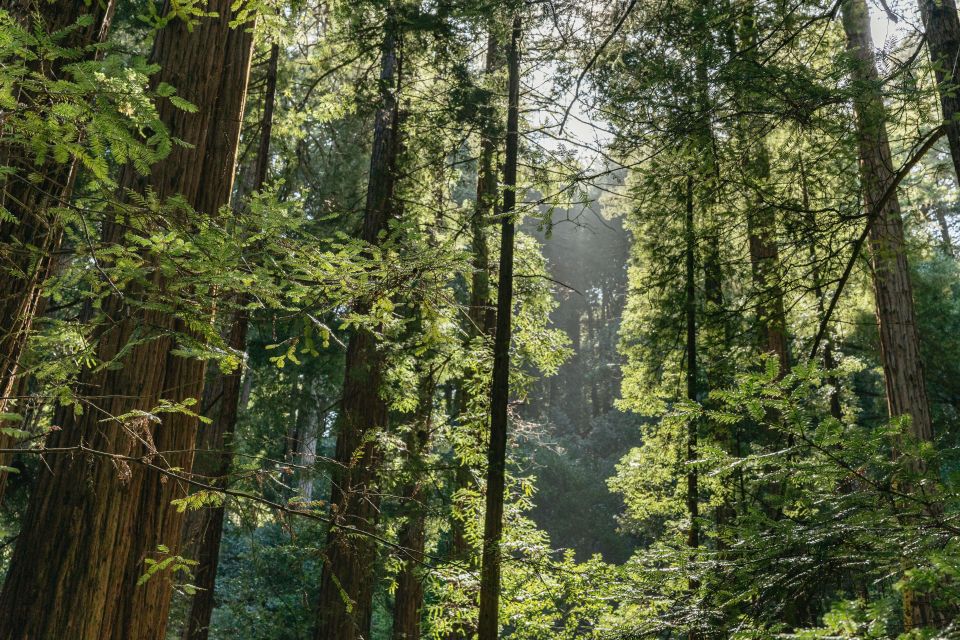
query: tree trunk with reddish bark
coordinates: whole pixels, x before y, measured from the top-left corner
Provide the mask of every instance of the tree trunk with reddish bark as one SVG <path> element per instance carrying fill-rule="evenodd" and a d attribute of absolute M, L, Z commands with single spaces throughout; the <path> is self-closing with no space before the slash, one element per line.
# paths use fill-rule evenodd
<path fill-rule="evenodd" d="M 0 165 L 14 168 L 15 172 L 0 183 L 0 206 L 9 212 L 16 221 L 0 220 L 0 414 L 17 412 L 17 399 L 22 395 L 24 379 L 21 373 L 21 359 L 34 319 L 40 312 L 44 284 L 51 272 L 52 256 L 61 245 L 62 228 L 53 209 L 68 205 L 78 168 L 76 159 L 61 164 L 49 159 L 39 166 L 34 163 L 32 152 L 19 146 L 0 144 Z M 49 34 L 75 24 L 81 16 L 88 15 L 93 19 L 86 28 L 76 30 L 58 44 L 64 48 L 80 49 L 105 41 L 115 8 L 113 0 L 87 4 L 73 0 L 14 0 L 7 9 L 11 16 L 31 31 L 39 27 Z M 29 68 L 50 78 L 57 77 L 63 64 L 61 59 L 51 63 L 32 61 L 27 64 Z M 0 449 L 12 447 L 16 439 L 0 433 Z M 16 93 L 19 102 L 31 102 L 34 98 L 27 91 Z M 7 474 L 0 468 L 0 501 L 2 501 Z M 0 419 L 0 428 L 17 428 L 18 422 Z M 0 452 L 0 467 L 8 466 L 11 456 Z M 27 180 L 27 174 L 39 175 L 39 181 Z"/>
<path fill-rule="evenodd" d="M 93 393 L 81 416 L 68 407 L 59 409 L 54 422 L 63 429 L 50 438 L 49 447 L 86 447 L 109 454 L 130 456 L 130 462 L 87 453 L 50 455 L 33 494 L 0 599 L 0 640 L 66 638 L 73 640 L 163 639 L 174 577 L 161 570 L 140 586 L 136 584 L 147 568 L 145 559 L 164 557 L 157 547 L 165 544 L 173 555 L 179 551 L 183 517 L 170 502 L 186 494 L 186 485 L 154 469 L 191 468 L 197 421 L 185 413 L 167 413 L 158 421 L 146 418 L 115 419 L 130 412 L 151 411 L 162 399 L 178 403 L 201 396 L 205 363 L 176 354 L 172 334 L 189 332 L 183 321 L 161 310 L 146 310 L 135 303 L 147 292 L 133 285 L 103 301 L 103 322 L 96 335 L 98 360 L 118 365 L 84 371 L 78 388 Z M 151 57 L 162 69 L 153 80 L 176 86 L 178 94 L 199 107 L 196 113 L 185 112 L 162 100 L 157 109 L 173 135 L 192 143 L 192 148 L 178 146 L 145 177 L 126 167 L 120 181 L 124 188 L 142 192 L 149 186 L 160 199 L 179 194 L 201 215 L 214 216 L 230 199 L 253 40 L 248 27 L 231 28 L 231 1 L 215 0 L 209 6 L 219 17 L 202 19 L 190 29 L 179 19 L 158 32 Z M 122 242 L 129 228 L 119 221 L 104 224 L 103 239 L 108 246 Z M 164 277 L 155 273 L 151 287 L 164 288 Z M 190 224 L 185 220 L 167 220 L 174 224 Z"/>
<path fill-rule="evenodd" d="M 369 638 L 377 549 L 370 535 L 376 532 L 380 498 L 376 487 L 381 454 L 372 436 L 388 428 L 388 408 L 380 393 L 385 357 L 378 347 L 378 341 L 371 329 L 359 328 L 351 335 L 347 350 L 340 418 L 338 428 L 330 503 L 332 520 L 328 536 L 317 613 L 316 640 L 353 640 Z M 381 96 L 376 118 L 365 213 L 360 238 L 370 244 L 378 244 L 394 211 L 393 188 L 397 149 L 397 95 L 399 55 L 392 23 L 388 25 L 381 51 Z"/>
<path fill-rule="evenodd" d="M 883 203 L 883 198 L 895 178 L 886 125 L 886 113 L 871 40 L 869 11 L 864 0 L 845 0 L 841 8 L 848 52 L 854 60 L 853 79 L 858 91 L 854 101 L 856 115 L 861 177 L 864 205 L 868 215 L 871 268 L 888 411 L 891 418 L 909 417 L 909 434 L 918 441 L 931 442 L 934 438 L 924 378 L 900 204 L 895 193 Z M 904 625 L 907 630 L 940 623 L 928 596 L 905 588 L 904 593 Z"/>

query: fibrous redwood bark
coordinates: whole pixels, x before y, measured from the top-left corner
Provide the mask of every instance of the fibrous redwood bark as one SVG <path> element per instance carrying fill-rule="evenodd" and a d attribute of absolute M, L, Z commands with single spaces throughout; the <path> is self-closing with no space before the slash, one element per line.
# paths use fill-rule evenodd
<path fill-rule="evenodd" d="M 504 169 L 503 218 L 501 224 L 501 240 L 497 297 L 497 313 L 491 398 L 491 427 L 489 444 L 478 628 L 478 640 L 496 640 L 499 636 L 499 602 L 502 553 L 500 548 L 503 526 L 507 433 L 509 422 L 508 416 L 510 355 L 513 301 L 513 260 L 515 227 L 513 216 L 516 200 L 519 129 L 520 58 L 521 18 L 517 14 L 513 21 L 510 49 L 508 53 L 508 108 L 506 150 Z"/>
<path fill-rule="evenodd" d="M 376 531 L 380 499 L 376 487 L 381 454 L 372 436 L 388 427 L 388 406 L 380 394 L 385 356 L 378 347 L 378 340 L 371 330 L 362 327 L 353 333 L 348 344 L 335 456 L 337 466 L 333 472 L 330 503 L 332 521 L 328 535 L 317 613 L 316 640 L 353 640 L 370 637 L 376 549 L 374 542 L 367 534 Z M 396 91 L 398 68 L 397 40 L 391 20 L 388 24 L 381 51 L 380 102 L 376 117 L 365 212 L 360 238 L 369 244 L 378 244 L 394 210 L 393 187 L 397 148 L 397 102 Z M 358 536 L 343 529 L 346 525 L 362 532 Z"/>
<path fill-rule="evenodd" d="M 848 52 L 854 60 L 853 78 L 859 90 L 854 100 L 860 161 L 860 170 L 864 204 L 868 217 L 872 277 L 888 411 L 892 418 L 907 416 L 910 420 L 909 434 L 915 439 L 928 443 L 934 438 L 924 378 L 900 204 L 895 193 L 883 203 L 884 195 L 895 179 L 886 125 L 886 113 L 874 57 L 868 8 L 864 0 L 845 0 L 841 7 Z M 904 623 L 907 630 L 939 623 L 936 613 L 925 595 L 904 589 Z"/>
<path fill-rule="evenodd" d="M 8 211 L 15 221 L 0 218 L 0 413 L 14 413 L 23 381 L 20 370 L 21 359 L 33 322 L 40 310 L 44 283 L 50 274 L 52 256 L 61 244 L 61 226 L 52 209 L 68 205 L 78 166 L 76 159 L 62 164 L 48 159 L 40 165 L 35 164 L 32 152 L 11 144 L 0 144 L 0 166 L 12 167 L 16 172 L 0 183 L 0 206 Z M 113 0 L 88 4 L 74 0 L 14 0 L 5 9 L 30 32 L 39 28 L 48 33 L 54 33 L 74 24 L 83 16 L 90 16 L 90 24 L 84 28 L 75 30 L 57 44 L 67 49 L 81 50 L 106 40 L 115 7 Z M 30 61 L 27 66 L 49 78 L 58 77 L 65 59 L 52 61 Z M 18 103 L 27 104 L 42 98 L 21 90 L 17 95 Z M 0 448 L 10 448 L 13 439 L 0 433 Z M 0 469 L 0 502 L 3 497 L 6 473 Z M 0 453 L 0 467 L 7 465 L 11 456 Z M 18 426 L 13 421 L 0 421 L 0 427 Z M 28 180 L 28 173 L 41 177 L 38 181 Z"/>
<path fill-rule="evenodd" d="M 77 454 L 50 456 L 33 494 L 0 599 L 0 638 L 7 640 L 62 638 L 82 640 L 163 639 L 171 593 L 171 576 L 162 571 L 139 587 L 136 582 L 146 572 L 145 559 L 158 557 L 158 547 L 165 544 L 174 555 L 179 548 L 183 517 L 170 502 L 186 493 L 184 485 L 146 466 L 98 456 Z M 121 420 L 115 417 L 138 411 L 151 412 L 162 399 L 175 402 L 199 398 L 203 386 L 204 363 L 175 354 L 173 335 L 188 332 L 184 321 L 163 310 L 146 309 L 136 303 L 145 296 L 144 288 L 132 285 L 103 301 L 103 320 L 96 336 L 98 359 L 117 364 L 85 371 L 77 388 L 91 396 L 82 416 L 69 407 L 59 409 L 54 422 L 63 429 L 50 438 L 51 447 L 74 447 L 81 444 L 98 451 L 129 456 L 159 467 L 190 469 L 197 425 L 195 419 L 184 413 Z M 213 0 L 205 7 L 218 17 L 204 17 L 193 28 L 176 19 L 157 34 L 151 59 L 162 67 L 153 82 L 166 82 L 199 108 L 195 114 L 180 110 L 163 100 L 157 107 L 171 134 L 192 143 L 192 148 L 178 146 L 145 177 L 126 167 L 120 181 L 123 188 L 142 191 L 149 187 L 160 199 L 179 194 L 201 215 L 215 215 L 230 198 L 253 39 L 248 28 L 231 29 L 231 0 Z M 128 227 L 119 220 L 104 223 L 103 240 L 107 246 L 123 242 Z M 164 276 L 153 274 L 151 288 L 164 289 Z M 168 220 L 167 224 L 186 224 L 190 221 Z"/>
<path fill-rule="evenodd" d="M 958 81 L 960 74 L 960 21 L 955 0 L 918 0 L 919 8 L 925 31 L 927 45 L 934 68 L 951 155 L 958 179 L 960 179 L 960 85 Z"/>
<path fill-rule="evenodd" d="M 184 545 L 187 549 L 185 556 L 197 561 L 192 582 L 199 590 L 192 599 L 183 636 L 183 640 L 206 640 L 215 603 L 215 586 L 226 507 L 222 503 L 217 506 L 189 513 L 184 528 Z M 205 404 L 212 407 L 212 423 L 201 428 L 193 472 L 210 484 L 225 485 L 232 463 L 232 441 L 241 404 L 243 367 L 229 373 L 218 373 L 211 384 L 204 390 Z M 266 75 L 263 112 L 252 189 L 258 192 L 266 181 L 275 99 L 279 46 L 274 44 L 271 49 Z M 245 308 L 250 299 L 240 300 L 229 326 L 228 346 L 236 352 L 245 352 L 250 315 Z"/>

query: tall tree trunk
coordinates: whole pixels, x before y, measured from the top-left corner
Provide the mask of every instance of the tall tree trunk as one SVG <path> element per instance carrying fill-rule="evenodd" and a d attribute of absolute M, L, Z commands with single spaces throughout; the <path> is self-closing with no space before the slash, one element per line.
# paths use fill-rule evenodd
<path fill-rule="evenodd" d="M 776 209 L 766 202 L 762 193 L 770 178 L 770 165 L 769 152 L 762 128 L 755 126 L 747 119 L 740 123 L 740 136 L 743 147 L 743 169 L 747 188 L 754 193 L 748 205 L 747 221 L 750 261 L 756 296 L 757 324 L 759 331 L 759 346 L 764 352 L 773 354 L 777 357 L 780 377 L 786 375 L 790 367 L 789 347 L 783 291 L 780 281 L 781 273 L 779 250 L 776 235 Z M 750 66 L 760 65 L 755 59 L 758 36 L 752 3 L 747 7 L 741 19 L 739 44 Z M 751 100 L 751 91 L 740 99 Z"/>
<path fill-rule="evenodd" d="M 207 640 L 210 622 L 215 603 L 215 587 L 225 514 L 225 505 L 189 512 L 184 528 L 186 556 L 197 561 L 193 583 L 199 590 L 192 599 L 183 636 L 183 640 Z M 205 406 L 211 408 L 212 422 L 201 429 L 193 471 L 210 484 L 225 486 L 232 464 L 233 437 L 241 404 L 243 366 L 230 373 L 217 373 L 212 383 L 204 390 Z M 267 68 L 262 119 L 252 187 L 253 192 L 262 189 L 267 177 L 275 100 L 279 46 L 275 44 L 271 48 Z M 239 301 L 239 305 L 230 322 L 229 347 L 239 353 L 245 352 L 250 317 L 244 307 L 251 300 L 244 298 Z"/>
<path fill-rule="evenodd" d="M 0 639 L 59 638 L 82 640 L 163 638 L 171 594 L 172 576 L 162 571 L 138 587 L 147 558 L 158 557 L 158 545 L 166 545 L 174 555 L 179 551 L 183 518 L 170 501 L 185 494 L 185 485 L 145 465 L 93 455 L 51 455 L 33 494 L 0 599 Z M 185 322 L 159 310 L 146 310 L 130 302 L 142 298 L 145 291 L 133 285 L 103 302 L 105 322 L 97 337 L 99 359 L 104 363 L 117 359 L 120 366 L 84 371 L 79 389 L 94 389 L 97 395 L 81 416 L 68 407 L 58 410 L 55 421 L 63 429 L 50 438 L 49 447 L 85 447 L 148 461 L 161 468 L 191 468 L 197 421 L 184 413 L 165 414 L 161 424 L 145 418 L 120 419 L 108 418 L 156 408 L 161 398 L 175 402 L 198 398 L 203 384 L 204 363 L 175 354 L 174 332 L 187 332 Z M 178 19 L 157 34 L 151 59 L 162 68 L 153 82 L 168 82 L 200 109 L 194 114 L 181 111 L 165 100 L 157 106 L 172 134 L 193 144 L 191 148 L 176 146 L 166 159 L 154 166 L 149 177 L 139 176 L 130 166 L 122 170 L 121 186 L 142 192 L 148 186 L 162 199 L 179 193 L 202 215 L 214 215 L 230 198 L 253 39 L 248 28 L 231 29 L 231 1 L 217 0 L 208 5 L 219 17 L 203 19 L 190 29 Z M 104 240 L 108 245 L 121 243 L 128 230 L 124 223 L 105 223 Z M 151 286 L 163 288 L 165 279 L 157 273 Z"/>
<path fill-rule="evenodd" d="M 960 21 L 955 0 L 918 0 L 921 17 L 925 28 L 927 45 L 935 72 L 950 151 L 957 176 L 960 180 L 960 72 Z"/>
<path fill-rule="evenodd" d="M 688 175 L 686 182 L 685 249 L 685 268 L 686 364 L 686 391 L 687 399 L 694 403 L 698 401 L 697 338 L 695 264 L 696 242 L 694 224 L 694 208 L 693 177 Z M 687 466 L 687 486 L 686 505 L 690 523 L 688 531 L 687 544 L 693 551 L 692 558 L 696 559 L 695 554 L 700 545 L 699 500 L 699 478 L 696 466 L 698 441 L 698 420 L 692 417 L 687 426 L 686 458 Z M 688 581 L 690 590 L 694 591 L 700 587 L 699 579 L 692 578 Z"/>
<path fill-rule="evenodd" d="M 495 111 L 491 105 L 486 114 L 486 120 L 481 136 L 478 166 L 476 206 L 470 220 L 472 271 L 468 314 L 465 333 L 467 344 L 480 337 L 486 337 L 493 333 L 495 326 L 495 314 L 491 304 L 489 276 L 490 276 L 489 252 L 486 229 L 491 216 L 497 212 L 497 180 L 495 161 L 497 144 L 493 119 Z M 456 561 L 474 563 L 473 550 L 467 539 L 464 523 L 461 517 L 455 516 L 451 524 L 451 555 Z M 500 53 L 495 33 L 492 29 L 488 35 L 484 74 L 490 79 L 499 66 Z M 455 491 L 459 492 L 470 488 L 474 481 L 474 476 L 467 464 L 458 459 L 454 477 Z M 461 416 L 465 414 L 469 406 L 468 385 L 459 383 L 457 391 L 457 413 Z M 447 636 L 447 640 L 465 640 L 471 636 L 473 625 L 459 622 Z M 457 504 L 454 508 L 465 513 L 465 505 Z"/>
<path fill-rule="evenodd" d="M 513 218 L 516 200 L 519 129 L 520 58 L 521 18 L 517 14 L 513 21 L 510 49 L 508 53 L 508 110 L 503 202 L 503 218 L 501 224 L 501 247 L 497 302 L 497 320 L 494 347 L 494 361 L 491 394 L 491 425 L 488 460 L 478 633 L 478 640 L 496 640 L 499 636 L 498 622 L 501 566 L 501 543 L 503 524 L 506 454 L 508 423 L 509 380 L 513 298 L 513 261 L 515 224 Z"/>
<path fill-rule="evenodd" d="M 44 284 L 50 274 L 53 253 L 61 246 L 61 224 L 51 209 L 68 205 L 79 163 L 74 159 L 64 164 L 48 160 L 38 167 L 33 161 L 31 152 L 19 146 L 0 144 L 0 165 L 14 168 L 16 172 L 0 183 L 0 208 L 4 208 L 14 217 L 13 221 L 0 218 L 0 355 L 0 414 L 17 412 L 17 398 L 22 394 L 21 359 L 34 319 L 40 312 Z M 12 17 L 32 33 L 37 27 L 48 33 L 54 33 L 76 23 L 81 16 L 87 15 L 93 18 L 88 26 L 74 31 L 57 45 L 77 50 L 106 40 L 115 7 L 114 0 L 87 4 L 73 0 L 13 0 L 7 9 Z M 31 70 L 52 78 L 59 74 L 64 58 L 51 63 L 41 60 L 26 63 Z M 0 502 L 8 474 L 1 468 L 9 464 L 11 455 L 0 453 Z M 0 432 L 0 449 L 11 448 L 15 439 Z M 35 98 L 22 90 L 17 96 L 18 102 L 30 102 Z M 17 428 L 17 422 L 0 420 L 0 428 Z M 28 180 L 27 174 L 39 175 L 39 181 Z"/>
<path fill-rule="evenodd" d="M 352 640 L 370 637 L 376 549 L 370 536 L 355 535 L 342 528 L 348 526 L 366 533 L 373 533 L 377 525 L 379 498 L 376 485 L 381 453 L 370 436 L 388 427 L 388 407 L 380 395 L 384 358 L 373 331 L 358 328 L 351 337 L 348 345 L 335 457 L 338 464 L 333 473 L 330 503 L 333 517 L 327 540 L 326 559 L 321 580 L 315 640 Z M 396 92 L 399 58 L 396 45 L 395 26 L 389 20 L 381 52 L 381 102 L 376 115 L 366 206 L 361 238 L 371 244 L 379 244 L 381 232 L 385 231 L 394 209 L 393 188 L 397 148 L 397 103 Z"/>
<path fill-rule="evenodd" d="M 864 0 L 845 0 L 842 6 L 842 15 L 848 51 L 854 60 L 853 79 L 859 89 L 854 101 L 857 124 L 861 179 L 865 208 L 868 213 L 872 276 L 888 409 L 890 417 L 909 416 L 911 437 L 930 443 L 934 439 L 924 379 L 900 205 L 896 193 L 877 209 L 894 178 L 890 148 L 886 127 L 886 114 L 873 52 L 868 9 Z M 911 629 L 936 623 L 935 613 L 926 595 L 904 590 L 905 628 Z"/>
<path fill-rule="evenodd" d="M 399 532 L 398 543 L 404 558 L 397 580 L 392 636 L 392 640 L 419 640 L 424 596 L 422 564 L 424 559 L 426 536 L 426 513 L 423 503 L 423 484 L 418 466 L 429 445 L 435 387 L 433 373 L 425 374 L 420 391 L 419 407 L 414 418 L 414 427 L 405 439 L 412 477 L 402 491 L 406 519 Z"/>
<path fill-rule="evenodd" d="M 806 238 L 811 265 L 811 274 L 812 286 L 817 304 L 817 313 L 818 321 L 822 321 L 826 314 L 819 258 L 817 254 L 815 237 L 816 219 L 811 209 L 808 180 L 805 164 L 802 155 L 798 158 L 801 182 L 803 215 L 806 228 Z M 836 364 L 833 353 L 833 341 L 827 336 L 824 341 L 823 358 L 823 365 L 828 370 L 827 382 L 830 386 L 829 404 L 831 416 L 838 420 L 842 419 L 842 408 L 840 403 L 839 386 L 839 381 L 832 372 L 835 368 Z"/>

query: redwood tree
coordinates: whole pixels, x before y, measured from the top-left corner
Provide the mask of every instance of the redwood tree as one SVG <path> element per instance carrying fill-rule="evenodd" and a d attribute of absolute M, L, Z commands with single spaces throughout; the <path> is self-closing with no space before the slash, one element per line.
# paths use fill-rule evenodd
<path fill-rule="evenodd" d="M 50 274 L 53 253 L 60 247 L 62 231 L 54 209 L 68 204 L 78 168 L 77 158 L 61 164 L 49 158 L 37 166 L 32 154 L 20 146 L 0 143 L 0 165 L 15 169 L 0 185 L 0 210 L 5 209 L 13 219 L 0 216 L 0 414 L 13 412 L 23 381 L 20 371 L 21 357 L 34 320 L 41 306 L 44 283 Z M 47 33 L 59 32 L 76 23 L 84 15 L 90 20 L 87 26 L 69 32 L 56 45 L 88 57 L 96 55 L 91 45 L 103 42 L 108 34 L 115 7 L 113 0 L 88 4 L 74 0 L 15 0 L 5 9 L 30 32 L 39 29 Z M 27 62 L 28 69 L 50 78 L 59 76 L 68 57 L 60 57 L 51 61 L 40 58 Z M 45 99 L 22 89 L 17 94 L 18 103 L 28 104 Z M 14 440 L 0 433 L 0 449 L 10 447 Z M 0 470 L 0 501 L 3 496 L 6 473 Z M 0 453 L 0 467 L 5 466 L 11 456 Z M 28 174 L 39 176 L 39 180 L 28 180 Z M 12 424 L 0 420 L 0 427 Z"/>
<path fill-rule="evenodd" d="M 183 636 L 184 640 L 206 640 L 214 607 L 215 587 L 225 515 L 225 506 L 222 502 L 216 506 L 192 512 L 188 515 L 184 528 L 184 547 L 189 551 L 184 555 L 197 561 L 193 583 L 198 591 L 191 601 Z M 205 405 L 211 409 L 212 423 L 201 428 L 193 472 L 208 482 L 221 486 L 225 484 L 232 462 L 232 441 L 240 408 L 243 368 L 227 373 L 218 373 L 204 391 Z M 279 55 L 279 46 L 275 44 L 271 47 L 267 65 L 259 143 L 255 161 L 252 191 L 258 191 L 264 186 L 268 169 Z M 251 301 L 246 297 L 242 297 L 229 323 L 228 346 L 236 352 L 245 352 L 249 323 L 249 313 L 245 307 Z"/>
<path fill-rule="evenodd" d="M 845 0 L 842 6 L 842 18 L 849 52 L 854 61 L 853 78 L 858 90 L 854 100 L 863 198 L 868 217 L 872 277 L 888 411 L 892 418 L 909 417 L 909 435 L 919 441 L 932 442 L 933 433 L 920 353 L 920 345 L 899 200 L 896 193 L 886 194 L 896 180 L 886 126 L 886 112 L 871 41 L 869 12 L 865 0 Z M 935 624 L 935 614 L 926 597 L 904 589 L 904 623 L 907 629 Z"/>
<path fill-rule="evenodd" d="M 930 57 L 934 66 L 944 120 L 952 158 L 958 179 L 960 179 L 960 85 L 958 85 L 958 72 L 960 72 L 960 21 L 955 0 L 918 0 L 921 17 L 925 28 L 925 35 Z"/>
<path fill-rule="evenodd" d="M 332 474 L 331 507 L 333 520 L 329 530 L 317 612 L 316 640 L 352 640 L 369 637 L 373 600 L 376 547 L 370 535 L 376 530 L 379 502 L 376 484 L 381 455 L 373 437 L 388 427 L 388 407 L 380 392 L 385 361 L 375 333 L 367 328 L 359 328 L 352 334 L 348 344 L 335 456 L 337 466 Z M 394 212 L 393 186 L 397 151 L 397 119 L 398 49 L 393 18 L 388 21 L 381 50 L 380 103 L 376 115 L 365 210 L 360 238 L 371 245 L 379 244 Z M 359 304 L 361 313 L 369 308 L 368 302 Z"/>
<path fill-rule="evenodd" d="M 521 17 L 516 15 L 513 22 L 510 48 L 508 54 L 508 109 L 500 256 L 500 267 L 497 294 L 497 313 L 493 373 L 491 388 L 491 418 L 482 558 L 478 631 L 478 640 L 496 640 L 500 634 L 498 621 L 502 556 L 500 547 L 502 539 L 508 418 L 510 358 L 513 300 L 513 263 L 515 224 L 513 218 L 516 199 L 519 130 L 520 59 Z"/>
<path fill-rule="evenodd" d="M 59 409 L 54 422 L 62 428 L 48 442 L 50 448 L 84 447 L 104 454 L 84 453 L 51 455 L 35 489 L 0 599 L 0 639 L 67 638 L 82 640 L 163 638 L 171 594 L 171 576 L 161 571 L 138 587 L 148 557 L 157 559 L 161 544 L 177 554 L 183 517 L 170 503 L 185 493 L 185 485 L 161 471 L 172 468 L 190 469 L 198 421 L 187 413 L 164 413 L 162 419 L 148 415 L 163 400 L 179 402 L 200 397 L 204 375 L 204 362 L 177 354 L 174 335 L 189 333 L 185 322 L 166 309 L 137 304 L 148 294 L 143 287 L 133 284 L 103 300 L 102 319 L 96 336 L 98 360 L 112 364 L 83 371 L 78 389 L 95 393 L 82 415 L 71 406 Z M 151 191 L 161 199 L 179 194 L 200 215 L 213 216 L 230 199 L 252 47 L 250 24 L 231 29 L 231 1 L 214 0 L 206 7 L 215 14 L 190 25 L 176 18 L 157 34 L 150 59 L 161 67 L 153 82 L 176 86 L 178 94 L 198 107 L 194 114 L 163 100 L 158 109 L 171 134 L 192 144 L 177 147 L 145 177 L 126 166 L 119 181 L 124 190 Z M 102 236 L 107 247 L 124 242 L 130 218 L 105 222 Z M 156 272 L 149 277 L 151 286 L 163 290 L 166 277 Z M 190 225 L 190 220 L 167 219 L 166 224 Z"/>

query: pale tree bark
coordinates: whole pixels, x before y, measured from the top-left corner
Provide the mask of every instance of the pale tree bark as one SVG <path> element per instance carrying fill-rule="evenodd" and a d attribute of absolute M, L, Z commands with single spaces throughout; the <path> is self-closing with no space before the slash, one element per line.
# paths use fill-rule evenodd
<path fill-rule="evenodd" d="M 931 442 L 934 438 L 924 378 L 900 204 L 896 193 L 883 202 L 883 197 L 895 178 L 886 126 L 886 114 L 871 41 L 869 12 L 865 0 L 845 0 L 842 6 L 842 15 L 848 50 L 854 61 L 853 78 L 858 90 L 854 103 L 856 115 L 861 177 L 864 205 L 868 218 L 872 276 L 888 411 L 892 418 L 909 417 L 909 434 L 918 441 Z M 904 625 L 907 630 L 940 623 L 927 595 L 904 590 Z"/>
<path fill-rule="evenodd" d="M 0 638 L 13 640 L 59 638 L 75 640 L 163 639 L 174 577 L 163 571 L 139 587 L 136 583 L 146 570 L 145 559 L 158 557 L 159 545 L 178 553 L 183 517 L 170 502 L 186 494 L 185 486 L 146 466 L 81 454 L 49 456 L 31 500 L 0 599 Z M 149 293 L 133 285 L 103 301 L 104 321 L 96 336 L 98 357 L 102 362 L 117 361 L 118 366 L 84 371 L 78 389 L 94 395 L 80 416 L 69 406 L 58 411 L 54 422 L 63 429 L 50 438 L 50 447 L 85 447 L 147 460 L 160 467 L 191 469 L 197 420 L 183 413 L 163 414 L 162 420 L 113 418 L 135 411 L 151 411 L 162 399 L 177 402 L 199 398 L 203 383 L 204 363 L 174 354 L 173 333 L 187 333 L 184 321 L 160 310 L 146 310 L 134 303 Z M 158 33 L 150 59 L 162 68 L 153 82 L 167 81 L 200 110 L 187 113 L 162 100 L 157 109 L 172 134 L 191 143 L 192 147 L 175 146 L 168 157 L 154 166 L 146 178 L 125 167 L 120 181 L 123 188 L 142 191 L 148 186 L 162 199 L 179 193 L 201 215 L 214 216 L 230 198 L 253 39 L 248 28 L 231 29 L 231 1 L 215 0 L 207 7 L 219 17 L 202 19 L 191 29 L 177 19 Z M 104 224 L 103 239 L 107 245 L 122 243 L 128 227 L 118 221 Z M 162 291 L 166 279 L 156 273 L 150 286 Z M 171 224 L 186 224 L 190 221 L 167 220 Z"/>
<path fill-rule="evenodd" d="M 372 330 L 361 328 L 352 333 L 348 346 L 335 456 L 337 466 L 332 473 L 331 506 L 332 521 L 328 535 L 317 613 L 316 640 L 355 640 L 370 637 L 377 546 L 369 535 L 352 535 L 342 528 L 347 525 L 367 534 L 376 532 L 380 498 L 376 485 L 381 454 L 372 436 L 388 428 L 388 407 L 380 392 L 385 361 Z M 365 212 L 360 238 L 368 243 L 378 245 L 395 210 L 393 191 L 398 140 L 397 84 L 399 59 L 394 21 L 389 18 L 381 51 L 380 102 L 376 117 Z M 370 305 L 361 302 L 361 311 Z"/>
<path fill-rule="evenodd" d="M 22 394 L 25 381 L 21 371 L 21 359 L 35 317 L 41 313 L 43 286 L 51 272 L 53 254 L 60 248 L 62 229 L 54 209 L 68 205 L 79 164 L 75 159 L 63 164 L 48 160 L 37 167 L 29 150 L 9 144 L 1 144 L 0 149 L 0 164 L 14 168 L 16 172 L 0 183 L 0 204 L 16 221 L 0 220 L 0 413 L 16 413 L 17 401 Z M 113 0 L 87 4 L 73 0 L 14 0 L 7 8 L 11 16 L 31 32 L 39 26 L 48 33 L 59 31 L 75 23 L 81 16 L 90 15 L 91 25 L 73 32 L 57 44 L 65 48 L 78 49 L 106 41 L 115 8 Z M 52 79 L 59 77 L 63 64 L 62 59 L 54 62 L 28 62 L 30 68 Z M 43 98 L 22 90 L 16 93 L 18 103 L 27 105 Z M 12 447 L 15 439 L 0 432 L 0 449 Z M 0 468 L 0 501 L 2 501 L 7 474 Z M 11 456 L 0 452 L 0 467 L 8 466 Z M 0 428 L 19 426 L 17 422 L 0 420 Z M 27 180 L 28 173 L 40 176 L 40 181 Z"/>
<path fill-rule="evenodd" d="M 491 389 L 491 427 L 489 444 L 478 629 L 478 640 L 496 640 L 499 636 L 499 609 L 502 556 L 501 545 L 502 538 L 505 483 L 506 451 L 509 420 L 508 416 L 510 355 L 513 301 L 513 262 L 515 225 L 513 217 L 516 201 L 519 130 L 520 60 L 521 17 L 516 15 L 513 22 L 510 48 L 508 54 L 508 109 L 501 238 L 493 375 Z"/>

